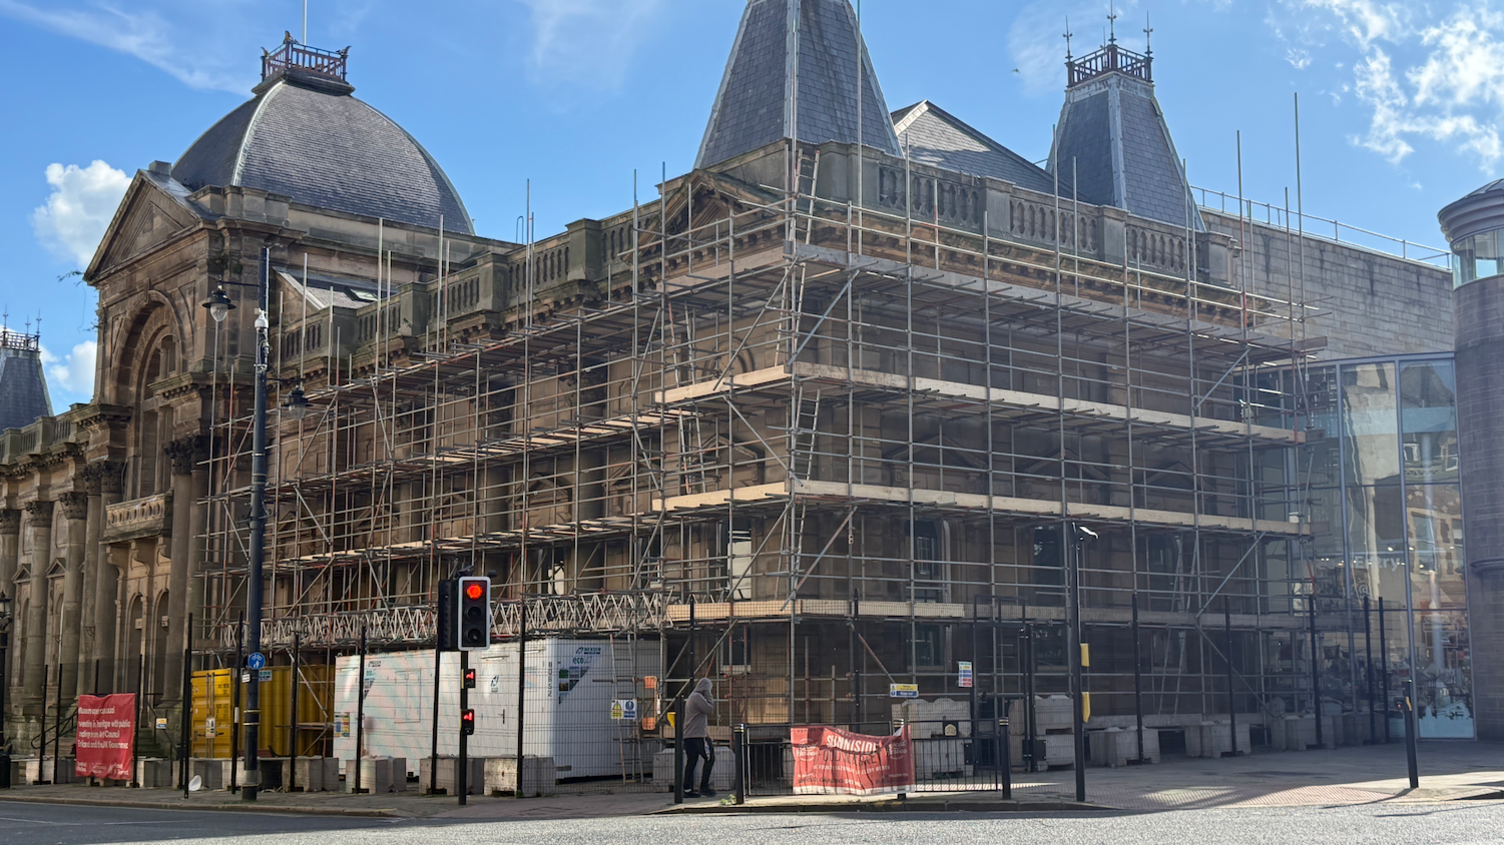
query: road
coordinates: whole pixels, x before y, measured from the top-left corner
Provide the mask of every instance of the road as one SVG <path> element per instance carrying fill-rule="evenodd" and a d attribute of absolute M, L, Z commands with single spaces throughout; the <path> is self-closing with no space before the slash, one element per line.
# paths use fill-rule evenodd
<path fill-rule="evenodd" d="M 476 822 L 436 819 L 398 820 L 69 806 L 16 803 L 0 804 L 0 845 L 81 845 L 158 842 L 186 845 L 209 842 L 242 845 L 436 845 L 440 843 L 582 845 L 602 843 L 713 843 L 717 845 L 831 845 L 835 843 L 892 843 L 898 845 L 993 843 L 1023 838 L 1058 845 L 1165 843 L 1285 845 L 1289 843 L 1359 845 L 1456 845 L 1500 841 L 1504 836 L 1504 801 L 1457 801 L 1432 804 L 1378 803 L 1364 806 L 1195 810 L 1157 813 L 929 814 L 654 816 L 582 820 Z"/>

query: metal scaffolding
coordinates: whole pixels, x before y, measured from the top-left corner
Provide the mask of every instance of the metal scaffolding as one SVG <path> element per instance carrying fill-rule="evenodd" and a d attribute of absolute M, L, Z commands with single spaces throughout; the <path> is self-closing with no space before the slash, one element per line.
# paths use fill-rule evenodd
<path fill-rule="evenodd" d="M 267 643 L 350 648 L 363 625 L 373 643 L 412 648 L 431 641 L 435 582 L 463 567 L 496 574 L 499 636 L 511 636 L 526 605 L 530 635 L 627 633 L 662 637 L 669 681 L 711 671 L 726 679 L 736 722 L 857 721 L 886 714 L 887 683 L 918 682 L 924 694 L 997 699 L 1065 691 L 1066 523 L 1088 525 L 1100 538 L 1080 551 L 1081 617 L 1094 652 L 1089 678 L 1096 718 L 1128 718 L 1140 704 L 1164 724 L 1232 710 L 1268 713 L 1273 697 L 1303 708 L 1302 537 L 1310 533 L 1287 494 L 1304 431 L 1283 372 L 1302 365 L 1304 305 L 1255 292 L 1244 282 L 1237 242 L 1035 192 L 832 144 L 769 147 L 782 186 L 709 170 L 662 182 L 658 199 L 536 242 L 495 244 L 450 267 L 446 252 L 372 250 L 374 294 L 347 319 L 334 307 L 310 311 L 289 246 L 273 321 L 284 384 L 302 383 L 315 411 L 299 421 L 280 411 L 272 422 Z M 212 636 L 233 651 L 243 586 L 248 411 L 227 387 L 218 401 L 204 588 Z M 855 158 L 868 186 L 852 197 L 830 187 Z M 976 687 L 958 687 L 957 660 L 976 664 Z"/>

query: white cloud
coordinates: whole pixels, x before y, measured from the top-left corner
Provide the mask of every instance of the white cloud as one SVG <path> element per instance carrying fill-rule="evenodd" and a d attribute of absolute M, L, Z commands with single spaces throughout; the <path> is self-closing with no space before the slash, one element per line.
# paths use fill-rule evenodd
<path fill-rule="evenodd" d="M 131 11 L 104 0 L 84 4 L 73 0 L 52 0 L 46 3 L 0 0 L 0 14 L 41 28 L 130 55 L 159 68 L 190 87 L 245 93 L 254 82 L 242 57 L 252 55 L 247 39 L 254 31 L 245 13 L 255 5 L 247 0 L 221 0 L 207 3 L 190 0 L 156 0 L 150 3 L 131 0 Z"/>
<path fill-rule="evenodd" d="M 69 393 L 84 397 L 92 397 L 93 392 L 97 347 L 96 342 L 92 340 L 77 344 L 64 358 L 59 359 L 44 346 L 41 350 L 41 357 L 46 372 L 53 383 Z"/>
<path fill-rule="evenodd" d="M 517 0 L 530 10 L 534 31 L 529 67 L 535 81 L 542 83 L 572 83 L 588 81 L 614 88 L 622 82 L 629 64 L 651 21 L 663 6 L 663 0 Z"/>
<path fill-rule="evenodd" d="M 119 203 L 131 181 L 130 177 L 100 159 L 83 168 L 73 165 L 50 164 L 46 170 L 46 179 L 53 189 L 45 204 L 36 208 L 32 215 L 33 228 L 40 241 L 58 257 L 75 262 L 80 268 L 88 265 Z"/>
<path fill-rule="evenodd" d="M 1298 42 L 1290 52 L 1335 58 L 1342 43 L 1358 54 L 1352 65 L 1352 92 L 1371 110 L 1368 132 L 1351 140 L 1397 164 L 1415 151 L 1414 141 L 1425 139 L 1449 144 L 1475 158 L 1486 172 L 1504 158 L 1504 12 L 1497 11 L 1489 0 L 1463 0 L 1442 14 L 1406 2 L 1367 0 L 1282 0 L 1286 6 L 1313 18 L 1292 34 L 1276 29 L 1279 37 Z M 1345 62 L 1337 61 L 1331 66 L 1342 70 Z"/>

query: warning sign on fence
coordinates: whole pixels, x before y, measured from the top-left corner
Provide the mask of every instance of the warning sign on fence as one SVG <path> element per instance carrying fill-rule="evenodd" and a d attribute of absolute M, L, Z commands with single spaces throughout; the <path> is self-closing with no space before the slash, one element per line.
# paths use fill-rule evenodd
<path fill-rule="evenodd" d="M 918 684 L 890 683 L 890 697 L 895 698 L 918 698 Z"/>
<path fill-rule="evenodd" d="M 912 788 L 915 782 L 915 767 L 909 729 L 907 725 L 891 736 L 868 736 L 824 726 L 794 727 L 790 729 L 794 771 L 794 793 L 799 794 L 843 794 L 868 795 L 900 792 Z"/>
<path fill-rule="evenodd" d="M 78 776 L 119 780 L 131 780 L 131 762 L 134 751 L 136 716 L 134 694 L 117 694 L 104 696 L 79 696 L 76 737 L 77 754 L 74 771 Z"/>
<path fill-rule="evenodd" d="M 958 686 L 961 688 L 971 688 L 973 685 L 973 672 L 972 663 L 968 661 L 963 661 L 958 663 Z"/>

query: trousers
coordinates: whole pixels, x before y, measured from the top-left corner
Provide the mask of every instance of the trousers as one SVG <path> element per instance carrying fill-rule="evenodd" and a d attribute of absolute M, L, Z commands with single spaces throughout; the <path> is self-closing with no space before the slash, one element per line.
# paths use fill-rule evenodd
<path fill-rule="evenodd" d="M 683 786 L 686 791 L 694 790 L 695 778 L 695 770 L 703 759 L 704 763 L 699 782 L 699 791 L 704 792 L 711 787 L 711 774 L 715 762 L 714 749 L 708 738 L 687 738 L 684 740 L 686 761 L 683 777 Z"/>

